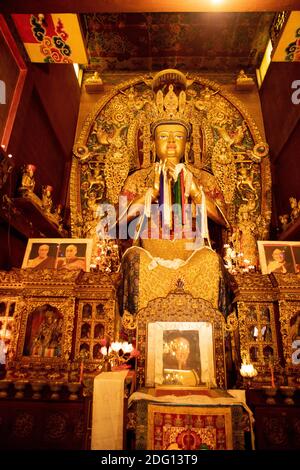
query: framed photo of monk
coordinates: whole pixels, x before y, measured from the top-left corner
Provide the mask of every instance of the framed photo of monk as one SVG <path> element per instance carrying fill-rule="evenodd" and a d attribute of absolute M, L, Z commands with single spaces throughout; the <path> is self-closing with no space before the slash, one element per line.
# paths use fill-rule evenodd
<path fill-rule="evenodd" d="M 213 334 L 213 330 L 212 323 L 203 321 L 201 322 L 157 322 L 148 324 L 147 362 L 146 369 L 146 386 L 159 386 L 166 387 L 175 386 L 180 388 L 199 387 L 212 387 L 216 386 L 214 357 Z"/>
<path fill-rule="evenodd" d="M 29 239 L 23 261 L 22 268 L 37 270 L 44 269 L 69 270 L 73 271 L 78 270 L 89 271 L 92 251 L 92 239 L 58 239 L 52 238 L 50 239 Z"/>
<path fill-rule="evenodd" d="M 289 273 L 296 274 L 298 267 L 298 263 L 300 262 L 299 255 L 300 242 L 276 241 L 257 241 L 258 245 L 259 257 L 262 274 L 278 273 L 283 274 Z"/>

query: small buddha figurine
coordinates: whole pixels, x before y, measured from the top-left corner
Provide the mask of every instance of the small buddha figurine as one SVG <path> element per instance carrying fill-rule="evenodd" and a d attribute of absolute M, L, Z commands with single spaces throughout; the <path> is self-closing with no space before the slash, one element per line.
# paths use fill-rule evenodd
<path fill-rule="evenodd" d="M 287 229 L 289 222 L 289 215 L 287 214 L 282 214 L 284 215 L 280 215 L 279 218 L 280 222 L 282 226 L 282 231 L 285 231 Z"/>
<path fill-rule="evenodd" d="M 87 78 L 85 82 L 85 86 L 87 94 L 88 93 L 96 93 L 100 92 L 103 88 L 103 83 L 101 78 L 100 77 L 98 72 L 96 70 L 92 76 Z"/>
<path fill-rule="evenodd" d="M 54 214 L 56 218 L 58 225 L 59 229 L 62 230 L 63 228 L 63 216 L 62 214 L 63 208 L 62 204 L 58 204 L 57 208 L 56 206 L 55 214 Z"/>
<path fill-rule="evenodd" d="M 52 196 L 53 187 L 49 185 L 47 185 L 43 187 L 42 198 L 42 204 L 45 211 L 46 212 L 51 212 L 52 206 L 53 205 Z"/>
<path fill-rule="evenodd" d="M 20 186 L 19 191 L 23 194 L 30 192 L 31 193 L 33 192 L 35 185 L 34 173 L 36 169 L 35 165 L 31 164 L 26 164 L 24 168 L 23 166 L 23 171 L 21 183 L 21 188 Z"/>
<path fill-rule="evenodd" d="M 292 208 L 291 215 L 290 213 L 292 223 L 294 223 L 299 216 L 300 212 L 298 206 L 298 204 L 296 198 L 292 197 L 290 197 L 289 199 L 291 210 Z"/>
<path fill-rule="evenodd" d="M 253 88 L 255 83 L 254 82 L 253 78 L 247 76 L 244 70 L 240 70 L 239 74 L 236 80 L 236 89 L 239 90 L 248 90 Z"/>
<path fill-rule="evenodd" d="M 102 84 L 102 80 L 99 75 L 98 71 L 95 71 L 92 77 L 87 78 L 86 82 L 89 83 L 98 83 Z"/>

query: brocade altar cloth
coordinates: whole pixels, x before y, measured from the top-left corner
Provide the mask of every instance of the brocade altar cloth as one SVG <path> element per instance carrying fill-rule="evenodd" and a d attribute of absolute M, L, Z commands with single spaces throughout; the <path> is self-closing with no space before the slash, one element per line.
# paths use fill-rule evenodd
<path fill-rule="evenodd" d="M 137 426 L 136 431 L 136 449 L 159 450 L 198 450 L 202 449 L 217 450 L 245 450 L 245 431 L 250 431 L 252 440 L 250 447 L 254 448 L 252 425 L 252 414 L 244 401 L 242 394 L 233 396 L 223 391 L 217 390 L 210 394 L 179 396 L 171 395 L 172 391 L 170 388 L 168 396 L 154 396 L 149 393 L 136 392 L 130 398 L 129 403 L 136 401 Z"/>

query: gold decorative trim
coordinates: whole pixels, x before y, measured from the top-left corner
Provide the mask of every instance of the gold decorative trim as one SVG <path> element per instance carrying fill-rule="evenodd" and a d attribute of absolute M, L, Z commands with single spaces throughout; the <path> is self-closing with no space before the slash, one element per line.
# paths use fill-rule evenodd
<path fill-rule="evenodd" d="M 18 335 L 14 335 L 11 346 L 11 355 L 13 360 L 18 360 L 22 364 L 41 364 L 41 357 L 24 356 L 23 353 L 28 316 L 34 310 L 47 304 L 58 309 L 58 310 L 63 316 L 64 324 L 62 342 L 62 352 L 60 357 L 43 358 L 44 365 L 49 364 L 55 365 L 56 364 L 66 364 L 70 357 L 72 345 L 72 337 L 74 314 L 74 307 L 75 303 L 74 299 L 64 299 L 46 296 L 38 299 L 33 297 L 23 297 L 22 302 L 17 304 L 15 319 L 15 331 L 18 331 Z"/>
<path fill-rule="evenodd" d="M 292 349 L 291 326 L 291 319 L 300 313 L 300 302 L 298 297 L 297 302 L 289 302 L 285 300 L 279 300 L 279 309 L 280 317 L 279 315 L 280 325 L 280 329 L 282 338 L 283 352 L 285 361 L 288 367 L 292 368 L 295 367 L 299 375 L 299 365 L 298 367 L 292 364 L 292 355 L 293 351 Z"/>

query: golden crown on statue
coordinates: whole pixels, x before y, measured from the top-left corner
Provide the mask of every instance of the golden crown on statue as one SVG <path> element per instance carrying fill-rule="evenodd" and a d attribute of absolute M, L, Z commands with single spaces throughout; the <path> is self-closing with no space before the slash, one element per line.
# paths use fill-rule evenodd
<path fill-rule="evenodd" d="M 186 87 L 186 77 L 180 72 L 176 70 L 168 69 L 156 75 L 153 81 L 152 87 L 154 91 L 158 90 L 156 93 L 155 108 L 154 112 L 155 116 L 154 120 L 151 124 L 151 133 L 154 134 L 156 127 L 162 124 L 170 123 L 174 124 L 175 123 L 183 125 L 186 129 L 189 136 L 191 132 L 191 126 L 190 122 L 192 113 L 192 110 L 186 98 L 186 94 L 184 90 Z M 168 86 L 168 92 L 164 95 L 162 88 Z M 174 90 L 174 87 L 179 88 L 178 96 Z"/>

